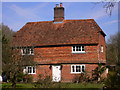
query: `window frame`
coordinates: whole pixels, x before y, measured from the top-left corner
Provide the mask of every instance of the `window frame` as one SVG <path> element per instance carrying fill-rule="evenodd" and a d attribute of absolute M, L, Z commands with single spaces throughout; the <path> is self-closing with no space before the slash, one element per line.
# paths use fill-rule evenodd
<path fill-rule="evenodd" d="M 21 51 L 22 55 L 29 55 L 34 55 L 34 48 L 22 48 Z M 29 50 L 29 53 L 27 54 L 27 52 L 26 54 L 27 50 Z M 25 49 L 25 54 L 24 52 Z"/>
<path fill-rule="evenodd" d="M 24 73 L 31 74 L 36 74 L 36 66 L 25 66 L 25 68 Z M 30 67 L 31 69 L 31 73 L 29 72 L 28 71 Z M 33 70 L 33 68 L 34 68 L 34 69 Z M 34 71 L 34 72 L 33 73 L 33 71 Z"/>
<path fill-rule="evenodd" d="M 71 65 L 71 74 L 78 74 L 86 72 L 85 71 L 85 65 L 83 63 L 82 65 Z M 80 66 L 80 72 L 76 72 L 77 69 L 75 68 L 78 66 Z M 72 66 L 73 67 L 74 66 L 74 72 L 73 70 Z M 84 72 L 83 70 L 82 66 L 83 68 L 84 66 Z"/>
<path fill-rule="evenodd" d="M 85 53 L 85 46 L 81 45 L 76 45 L 72 46 L 72 53 Z M 80 50 L 81 51 L 77 51 L 77 49 Z M 84 52 L 83 50 L 84 48 Z M 75 47 L 75 48 L 74 49 L 74 47 Z M 77 48 L 77 47 L 78 47 L 79 48 Z"/>

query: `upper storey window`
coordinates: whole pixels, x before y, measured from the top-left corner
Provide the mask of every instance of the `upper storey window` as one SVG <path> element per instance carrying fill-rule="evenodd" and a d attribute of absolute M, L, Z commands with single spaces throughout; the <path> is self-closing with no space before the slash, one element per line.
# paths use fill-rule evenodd
<path fill-rule="evenodd" d="M 104 50 L 103 51 L 103 46 L 101 45 L 100 51 L 103 52 Z"/>
<path fill-rule="evenodd" d="M 83 46 L 72 46 L 72 53 L 85 53 L 85 47 Z"/>
<path fill-rule="evenodd" d="M 22 55 L 34 55 L 34 49 L 32 48 L 23 48 L 22 50 L 21 48 Z"/>

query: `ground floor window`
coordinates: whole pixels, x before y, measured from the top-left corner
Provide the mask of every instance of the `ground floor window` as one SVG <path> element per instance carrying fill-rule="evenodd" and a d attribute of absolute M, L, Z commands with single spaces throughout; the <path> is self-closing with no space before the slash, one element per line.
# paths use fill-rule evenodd
<path fill-rule="evenodd" d="M 25 73 L 32 74 L 36 74 L 36 67 L 34 66 L 26 66 L 23 72 Z"/>
<path fill-rule="evenodd" d="M 81 73 L 85 72 L 85 65 L 71 65 L 71 73 Z"/>

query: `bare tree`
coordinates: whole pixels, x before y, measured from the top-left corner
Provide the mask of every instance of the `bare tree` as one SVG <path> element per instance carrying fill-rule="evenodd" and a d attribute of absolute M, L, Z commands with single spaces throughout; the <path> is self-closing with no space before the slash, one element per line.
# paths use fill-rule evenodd
<path fill-rule="evenodd" d="M 100 2 L 94 3 L 97 4 L 102 4 L 104 9 L 105 9 L 106 13 L 110 16 L 112 15 L 112 12 L 114 8 L 117 3 L 118 0 L 103 0 Z"/>
<path fill-rule="evenodd" d="M 107 46 L 107 59 L 108 63 L 113 64 L 120 64 L 120 55 L 119 50 L 120 52 L 120 46 L 119 48 L 120 44 L 120 32 L 119 32 L 116 34 L 111 36 L 108 41 Z"/>

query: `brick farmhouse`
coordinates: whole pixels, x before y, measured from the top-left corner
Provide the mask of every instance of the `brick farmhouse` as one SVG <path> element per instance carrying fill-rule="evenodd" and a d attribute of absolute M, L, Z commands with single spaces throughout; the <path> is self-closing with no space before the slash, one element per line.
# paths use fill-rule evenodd
<path fill-rule="evenodd" d="M 56 5 L 54 9 L 54 20 L 52 21 L 29 22 L 28 22 L 17 32 L 13 38 L 13 47 L 16 47 L 20 49 L 21 53 L 21 55 L 27 55 L 34 56 L 34 61 L 38 62 L 37 63 L 36 66 L 27 66 L 25 67 L 25 71 L 33 76 L 34 80 L 37 80 L 39 75 L 43 75 L 44 76 L 49 75 L 54 82 L 70 82 L 74 79 L 76 75 L 80 75 L 82 73 L 87 72 L 91 77 L 92 75 L 92 71 L 97 68 L 100 63 L 105 66 L 106 62 L 106 55 L 105 34 L 95 21 L 94 19 L 71 20 L 65 20 L 64 17 L 64 8 L 61 3 L 60 5 Z"/>

